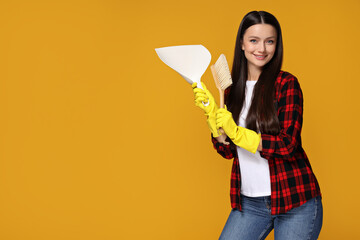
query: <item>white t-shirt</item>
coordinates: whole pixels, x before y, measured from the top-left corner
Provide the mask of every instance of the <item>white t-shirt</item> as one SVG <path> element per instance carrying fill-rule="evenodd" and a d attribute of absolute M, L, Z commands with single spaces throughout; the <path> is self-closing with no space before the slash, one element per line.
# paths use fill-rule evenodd
<path fill-rule="evenodd" d="M 251 197 L 267 196 L 271 195 L 270 175 L 268 161 L 267 159 L 261 157 L 259 151 L 254 154 L 244 149 L 237 146 L 237 150 L 240 167 L 241 177 L 241 194 Z M 251 103 L 254 87 L 257 81 L 246 81 L 246 91 L 245 96 L 246 96 L 243 108 L 240 114 L 238 126 L 245 127 L 245 123 L 246 119 Z"/>

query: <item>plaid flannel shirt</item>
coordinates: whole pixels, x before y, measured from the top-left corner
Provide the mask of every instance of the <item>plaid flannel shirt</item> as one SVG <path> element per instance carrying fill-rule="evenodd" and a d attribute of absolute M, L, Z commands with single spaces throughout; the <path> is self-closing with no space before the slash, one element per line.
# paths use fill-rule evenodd
<path fill-rule="evenodd" d="M 284 213 L 303 204 L 312 198 L 321 194 L 318 182 L 313 172 L 309 161 L 305 152 L 302 147 L 300 134 L 302 125 L 303 103 L 302 92 L 297 78 L 288 72 L 280 71 L 275 83 L 276 99 L 274 100 L 277 105 L 277 110 L 280 126 L 280 133 L 277 135 L 261 134 L 263 150 L 260 153 L 262 157 L 268 160 L 270 173 L 271 191 L 271 214 L 274 215 Z M 231 201 L 231 207 L 241 210 L 240 191 L 241 183 L 240 168 L 236 148 L 220 143 L 212 136 L 213 146 L 221 156 L 227 159 L 234 158 L 232 167 L 230 195 Z M 229 87 L 225 93 L 229 94 Z"/>

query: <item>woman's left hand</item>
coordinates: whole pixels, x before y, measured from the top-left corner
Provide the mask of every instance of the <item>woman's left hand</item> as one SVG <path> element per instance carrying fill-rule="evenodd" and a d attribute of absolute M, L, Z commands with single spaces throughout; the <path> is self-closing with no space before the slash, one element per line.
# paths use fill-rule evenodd
<path fill-rule="evenodd" d="M 225 104 L 225 109 L 221 108 L 216 111 L 216 126 L 218 129 L 222 127 L 226 134 L 232 141 L 236 145 L 249 151 L 255 154 L 259 147 L 261 140 L 261 134 L 254 131 L 237 125 L 232 117 L 232 113 L 228 111 Z"/>
<path fill-rule="evenodd" d="M 221 128 L 225 131 L 226 135 L 232 138 L 236 132 L 237 126 L 237 125 L 233 119 L 232 114 L 232 113 L 228 111 L 226 106 L 225 104 L 225 108 L 219 108 L 216 112 L 216 127 L 217 129 Z"/>

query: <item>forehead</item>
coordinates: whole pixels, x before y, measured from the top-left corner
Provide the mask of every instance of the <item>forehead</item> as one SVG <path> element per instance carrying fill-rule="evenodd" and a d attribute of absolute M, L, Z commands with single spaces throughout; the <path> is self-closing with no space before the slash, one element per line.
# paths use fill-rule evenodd
<path fill-rule="evenodd" d="M 276 30 L 272 25 L 268 24 L 255 24 L 250 27 L 245 31 L 244 38 L 253 37 L 263 38 L 276 37 L 277 35 Z"/>

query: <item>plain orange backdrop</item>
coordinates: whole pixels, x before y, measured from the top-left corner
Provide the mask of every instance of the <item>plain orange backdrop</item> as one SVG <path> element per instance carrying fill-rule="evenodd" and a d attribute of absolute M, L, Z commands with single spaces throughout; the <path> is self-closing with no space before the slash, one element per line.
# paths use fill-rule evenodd
<path fill-rule="evenodd" d="M 247 12 L 254 10 L 265 10 L 275 15 L 281 24 L 284 42 L 284 57 L 283 70 L 291 72 L 299 79 L 304 95 L 303 145 L 319 181 L 323 196 L 324 223 L 320 239 L 358 239 L 359 159 L 358 155 L 359 117 L 359 72 L 360 4 L 359 0 L 327 1 L 290 1 L 286 0 L 230 1 L 160 1 L 69 0 L 63 1 L 0 1 L 0 240 L 139 239 L 218 239 L 230 211 L 229 187 L 232 162 L 221 158 L 213 149 L 204 114 L 194 105 L 191 87 L 176 73 L 160 61 L 153 49 L 160 47 L 188 44 L 202 44 L 210 50 L 214 62 L 222 52 L 226 55 L 231 65 L 236 35 L 240 21 Z M 217 98 L 218 94 L 208 69 L 202 79 Z"/>

